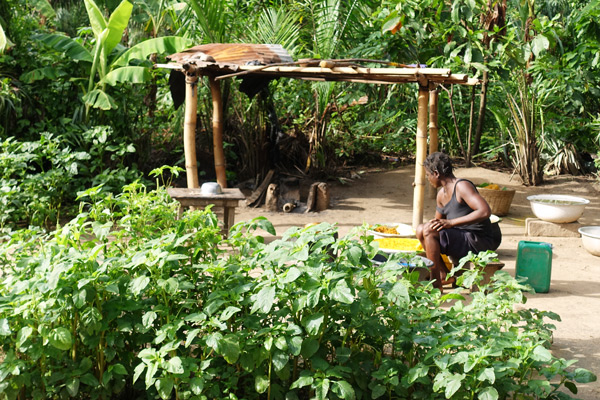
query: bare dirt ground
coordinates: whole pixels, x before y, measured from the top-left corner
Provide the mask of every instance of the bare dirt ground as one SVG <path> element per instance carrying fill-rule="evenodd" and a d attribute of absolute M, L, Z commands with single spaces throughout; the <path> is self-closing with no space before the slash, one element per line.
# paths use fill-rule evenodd
<path fill-rule="evenodd" d="M 581 239 L 572 237 L 526 237 L 525 219 L 533 216 L 527 196 L 534 194 L 569 194 L 585 197 L 591 201 L 578 223 L 583 225 L 600 225 L 600 190 L 595 181 L 589 178 L 567 176 L 547 177 L 544 185 L 536 187 L 526 187 L 520 184 L 520 180 L 510 174 L 483 168 L 459 168 L 455 170 L 456 177 L 470 179 L 477 185 L 486 181 L 517 190 L 509 213 L 500 223 L 503 234 L 503 241 L 497 252 L 500 260 L 507 265 L 503 269 L 514 276 L 518 242 L 526 240 L 552 243 L 553 249 L 551 284 L 549 294 L 527 294 L 528 300 L 525 307 L 551 311 L 560 315 L 562 321 L 556 323 L 552 351 L 557 357 L 580 360 L 575 366 L 586 368 L 600 376 L 600 257 L 591 256 L 582 246 Z M 236 221 L 249 220 L 258 216 L 264 216 L 272 222 L 279 238 L 288 228 L 314 222 L 337 223 L 340 235 L 345 235 L 354 227 L 366 224 L 393 222 L 412 224 L 414 165 L 387 170 L 381 169 L 357 170 L 352 179 L 344 184 L 329 182 L 331 189 L 331 208 L 325 211 L 316 213 L 291 212 L 293 213 L 269 212 L 263 208 L 237 207 L 236 212 Z M 578 386 L 579 392 L 576 397 L 586 400 L 600 399 L 600 381 Z M 424 220 L 434 217 L 435 203 L 433 199 L 426 195 Z"/>

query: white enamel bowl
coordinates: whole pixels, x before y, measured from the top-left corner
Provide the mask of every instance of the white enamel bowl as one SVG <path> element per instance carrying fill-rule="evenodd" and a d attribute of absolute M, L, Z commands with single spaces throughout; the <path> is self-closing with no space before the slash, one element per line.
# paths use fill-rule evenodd
<path fill-rule="evenodd" d="M 582 237 L 582 243 L 584 248 L 591 254 L 595 256 L 600 256 L 600 226 L 586 226 L 582 227 L 578 230 Z"/>
<path fill-rule="evenodd" d="M 200 189 L 201 193 L 205 195 L 222 194 L 223 192 L 221 187 L 219 183 L 215 182 L 205 182 L 207 183 L 203 183 Z"/>
<path fill-rule="evenodd" d="M 526 197 L 530 202 L 532 211 L 536 217 L 545 221 L 557 223 L 567 223 L 577 221 L 584 211 L 586 206 L 590 201 L 585 198 L 567 195 L 543 194 L 545 195 L 535 195 Z"/>

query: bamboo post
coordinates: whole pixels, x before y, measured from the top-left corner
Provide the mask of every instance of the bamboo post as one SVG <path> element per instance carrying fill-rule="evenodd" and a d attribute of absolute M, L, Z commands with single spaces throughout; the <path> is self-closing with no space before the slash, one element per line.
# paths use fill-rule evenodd
<path fill-rule="evenodd" d="M 438 117 L 438 90 L 436 85 L 431 85 L 429 93 L 429 154 L 433 153 L 438 151 L 439 145 L 439 138 L 438 134 L 439 130 Z M 432 186 L 428 184 L 428 192 L 429 198 L 435 198 L 437 193 L 436 189 Z"/>
<path fill-rule="evenodd" d="M 210 76 L 209 79 L 212 98 L 213 108 L 212 127 L 213 125 L 213 141 L 214 161 L 216 177 L 217 181 L 222 188 L 227 188 L 226 171 L 226 165 L 223 146 L 223 144 L 222 100 L 220 86 L 220 82 L 216 80 L 214 76 Z"/>
<path fill-rule="evenodd" d="M 424 202 L 425 185 L 427 180 L 423 164 L 427 155 L 427 137 L 428 115 L 428 108 L 429 94 L 428 85 L 419 85 L 418 102 L 418 115 L 416 141 L 416 152 L 415 175 L 414 189 L 413 208 L 413 218 L 412 225 L 414 229 L 423 222 Z"/>
<path fill-rule="evenodd" d="M 187 184 L 188 188 L 195 188 L 199 187 L 197 166 L 195 133 L 197 116 L 197 87 L 198 77 L 195 68 L 190 66 L 186 71 L 186 89 L 185 108 L 184 131 L 184 149 Z"/>

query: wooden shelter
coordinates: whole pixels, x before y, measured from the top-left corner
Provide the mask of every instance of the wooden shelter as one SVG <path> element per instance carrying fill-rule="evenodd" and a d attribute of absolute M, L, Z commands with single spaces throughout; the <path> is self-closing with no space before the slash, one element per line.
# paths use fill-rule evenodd
<path fill-rule="evenodd" d="M 450 69 L 426 68 L 376 60 L 354 59 L 320 60 L 308 59 L 295 61 L 280 45 L 266 44 L 209 44 L 196 46 L 185 51 L 169 56 L 170 63 L 157 65 L 157 67 L 177 70 L 185 73 L 185 103 L 184 144 L 188 188 L 198 188 L 198 181 L 195 136 L 197 105 L 197 83 L 199 77 L 206 76 L 209 80 L 213 105 L 213 135 L 214 159 L 217 181 L 223 188 L 227 187 L 225 172 L 225 161 L 222 136 L 223 128 L 220 80 L 234 77 L 238 77 L 252 83 L 248 84 L 246 90 L 253 91 L 252 85 L 266 84 L 273 78 L 290 78 L 323 81 L 337 81 L 382 84 L 393 84 L 414 83 L 418 84 L 418 117 L 416 137 L 416 156 L 412 224 L 414 228 L 423 221 L 423 206 L 427 181 L 423 164 L 428 152 L 438 151 L 438 84 L 476 85 L 480 82 L 463 74 L 453 74 Z M 365 66 L 365 64 L 381 65 L 377 68 Z"/>

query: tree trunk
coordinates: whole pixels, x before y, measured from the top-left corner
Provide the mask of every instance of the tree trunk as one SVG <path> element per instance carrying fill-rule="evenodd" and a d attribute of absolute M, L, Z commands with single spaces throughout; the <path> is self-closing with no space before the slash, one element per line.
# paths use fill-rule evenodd
<path fill-rule="evenodd" d="M 485 117 L 487 97 L 488 84 L 489 80 L 489 75 L 488 71 L 484 71 L 482 78 L 482 83 L 480 95 L 480 101 L 479 106 L 477 123 L 473 143 L 473 153 L 474 155 L 479 153 L 479 150 Z"/>

